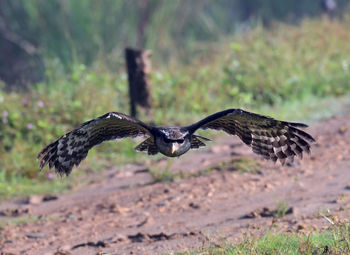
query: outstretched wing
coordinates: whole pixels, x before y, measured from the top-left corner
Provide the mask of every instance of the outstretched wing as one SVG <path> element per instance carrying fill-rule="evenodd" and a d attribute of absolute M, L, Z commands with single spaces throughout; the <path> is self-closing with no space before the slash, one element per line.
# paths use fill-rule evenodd
<path fill-rule="evenodd" d="M 40 170 L 47 164 L 49 164 L 49 168 L 55 167 L 57 173 L 69 175 L 73 167 L 78 165 L 87 156 L 89 149 L 96 145 L 108 140 L 120 139 L 128 137 L 147 136 L 152 136 L 151 131 L 152 127 L 136 119 L 124 114 L 115 112 L 111 112 L 82 124 L 81 126 L 59 138 L 59 139 L 46 147 L 38 154 L 38 160 L 40 160 Z"/>
<path fill-rule="evenodd" d="M 302 153 L 305 152 L 310 153 L 310 143 L 315 141 L 313 137 L 307 133 L 299 129 L 307 127 L 307 125 L 300 123 L 295 123 L 276 120 L 272 118 L 238 109 L 229 109 L 211 115 L 187 128 L 192 132 L 193 132 L 199 128 L 204 129 L 222 130 L 231 135 L 236 135 L 246 144 L 252 147 L 253 152 L 262 156 L 266 159 L 270 159 L 274 161 L 279 159 L 283 165 L 288 157 L 292 162 L 295 156 L 302 158 Z"/>

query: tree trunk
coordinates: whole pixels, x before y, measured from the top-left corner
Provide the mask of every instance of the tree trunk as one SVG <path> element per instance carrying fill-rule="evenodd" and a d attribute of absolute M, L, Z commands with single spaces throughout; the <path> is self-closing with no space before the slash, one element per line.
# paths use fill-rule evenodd
<path fill-rule="evenodd" d="M 150 62 L 151 50 L 143 50 L 127 48 L 125 50 L 126 67 L 127 67 L 129 85 L 130 107 L 130 115 L 136 118 L 137 112 L 137 105 L 145 109 L 147 114 L 148 114 L 151 107 L 151 93 L 148 75 L 151 71 L 151 60 Z"/>

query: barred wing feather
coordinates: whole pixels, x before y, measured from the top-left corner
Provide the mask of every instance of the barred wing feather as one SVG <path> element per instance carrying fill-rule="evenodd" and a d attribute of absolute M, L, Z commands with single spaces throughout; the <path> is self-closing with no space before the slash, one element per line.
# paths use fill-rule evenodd
<path fill-rule="evenodd" d="M 237 135 L 243 142 L 251 147 L 254 153 L 261 155 L 266 159 L 271 159 L 275 162 L 278 158 L 283 165 L 288 158 L 292 162 L 295 156 L 302 158 L 304 152 L 310 153 L 310 143 L 315 141 L 313 137 L 300 129 L 308 126 L 301 123 L 296 123 L 283 121 L 279 121 L 269 117 L 241 110 L 242 109 L 230 109 L 216 113 L 188 127 L 191 130 L 195 130 L 199 128 L 204 129 L 208 129 L 221 130 L 231 135 Z"/>
<path fill-rule="evenodd" d="M 37 158 L 40 160 L 40 166 L 41 170 L 47 163 L 50 168 L 54 167 L 57 173 L 69 175 L 73 167 L 79 165 L 82 160 L 86 158 L 88 152 L 92 147 L 105 141 L 129 137 L 146 136 L 151 136 L 150 131 L 151 127 L 140 121 L 122 113 L 111 112 L 82 124 L 81 126 L 70 132 L 64 135 L 57 140 L 46 147 L 40 152 Z"/>

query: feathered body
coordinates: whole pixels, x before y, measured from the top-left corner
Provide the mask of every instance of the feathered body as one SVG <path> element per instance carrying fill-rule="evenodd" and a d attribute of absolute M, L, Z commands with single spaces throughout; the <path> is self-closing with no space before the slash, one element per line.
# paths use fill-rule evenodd
<path fill-rule="evenodd" d="M 129 137 L 133 138 L 142 136 L 147 138 L 134 149 L 136 150 L 146 152 L 150 155 L 161 153 L 169 157 L 177 157 L 185 153 L 191 149 L 196 149 L 205 146 L 208 139 L 194 134 L 199 128 L 204 129 L 208 129 L 221 130 L 231 135 L 236 135 L 246 144 L 252 147 L 252 151 L 266 158 L 275 161 L 279 159 L 283 165 L 287 159 L 293 161 L 295 156 L 302 158 L 303 152 L 310 153 L 310 146 L 309 142 L 314 142 L 313 137 L 300 129 L 307 127 L 305 124 L 282 121 L 279 121 L 272 118 L 238 109 L 229 109 L 209 116 L 200 121 L 188 126 L 178 127 L 159 127 L 146 124 L 139 120 L 118 112 L 111 112 L 82 124 L 81 126 L 70 132 L 64 135 L 56 141 L 46 147 L 39 153 L 40 165 L 41 170 L 48 163 L 50 168 L 54 167 L 59 174 L 64 174 L 69 175 L 73 167 L 78 165 L 87 155 L 89 150 L 94 146 L 108 140 L 120 139 Z"/>

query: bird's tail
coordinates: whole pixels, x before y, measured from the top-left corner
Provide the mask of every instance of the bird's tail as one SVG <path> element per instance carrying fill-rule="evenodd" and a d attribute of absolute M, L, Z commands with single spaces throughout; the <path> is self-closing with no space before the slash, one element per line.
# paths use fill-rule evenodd
<path fill-rule="evenodd" d="M 156 145 L 155 144 L 154 139 L 151 137 L 150 137 L 144 141 L 140 144 L 134 148 L 137 151 L 143 152 L 147 152 L 149 156 L 150 155 L 154 155 L 158 153 L 159 151 Z"/>
<path fill-rule="evenodd" d="M 207 141 L 211 141 L 210 139 L 200 136 L 196 135 L 192 135 L 191 144 L 191 149 L 198 149 L 202 147 L 204 147 L 207 145 L 201 140 Z"/>

